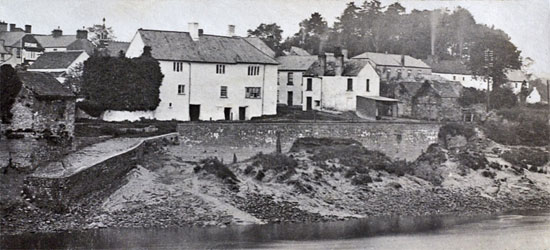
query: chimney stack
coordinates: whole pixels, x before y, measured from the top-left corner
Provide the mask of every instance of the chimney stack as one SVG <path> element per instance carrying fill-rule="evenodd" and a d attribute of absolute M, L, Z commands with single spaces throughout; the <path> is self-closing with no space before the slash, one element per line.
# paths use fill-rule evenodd
<path fill-rule="evenodd" d="M 27 24 L 26 26 L 25 24 L 25 33 L 32 33 L 32 26 Z"/>
<path fill-rule="evenodd" d="M 235 25 L 228 25 L 228 36 L 231 37 L 235 36 Z"/>
<path fill-rule="evenodd" d="M 63 33 L 59 26 L 57 27 L 59 28 L 52 30 L 52 35 L 54 38 L 62 36 Z"/>
<path fill-rule="evenodd" d="M 78 29 L 76 34 L 76 38 L 79 39 L 87 39 L 88 37 L 88 31 L 83 28 L 84 29 Z"/>
<path fill-rule="evenodd" d="M 2 21 L 0 21 L 0 32 L 7 31 L 8 31 L 8 24 Z"/>
<path fill-rule="evenodd" d="M 404 67 L 405 67 L 405 56 L 403 53 L 401 56 L 401 66 Z"/>
<path fill-rule="evenodd" d="M 15 31 L 16 27 L 16 24 L 9 24 L 10 30 L 11 32 Z"/>
<path fill-rule="evenodd" d="M 326 70 L 327 59 L 327 55 L 323 53 L 318 56 L 318 60 L 322 71 L 322 75 L 320 76 L 323 76 L 325 74 Z"/>
<path fill-rule="evenodd" d="M 334 72 L 335 70 L 335 76 L 341 76 L 343 72 L 344 62 L 344 54 L 342 49 L 338 47 L 338 51 L 336 55 L 335 56 L 335 67 Z"/>
<path fill-rule="evenodd" d="M 199 35 L 198 30 L 199 24 L 196 22 L 189 22 L 188 25 L 188 31 L 190 35 L 193 40 L 193 41 L 197 41 L 199 39 Z"/>
<path fill-rule="evenodd" d="M 348 60 L 349 53 L 348 49 L 342 49 L 341 52 L 343 56 L 343 58 L 344 60 Z"/>
<path fill-rule="evenodd" d="M 203 35 L 204 34 L 204 30 L 202 29 L 198 29 L 198 33 L 199 37 Z"/>

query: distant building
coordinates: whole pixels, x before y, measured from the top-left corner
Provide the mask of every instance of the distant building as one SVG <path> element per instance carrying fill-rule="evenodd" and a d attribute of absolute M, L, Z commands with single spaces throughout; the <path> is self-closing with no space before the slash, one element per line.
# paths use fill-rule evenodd
<path fill-rule="evenodd" d="M 277 100 L 278 104 L 284 104 L 290 106 L 301 106 L 303 103 L 303 78 L 304 72 L 310 68 L 312 64 L 318 60 L 318 57 L 309 55 L 308 56 L 289 55 L 276 58 L 279 63 L 278 72 L 278 81 Z"/>
<path fill-rule="evenodd" d="M 109 56 L 113 57 L 117 57 L 121 55 L 125 55 L 128 48 L 130 44 L 129 42 L 115 41 L 109 41 L 105 43 L 105 48 Z"/>
<path fill-rule="evenodd" d="M 510 70 L 506 73 L 506 77 L 508 80 L 504 86 L 511 89 L 516 95 L 520 93 L 522 88 L 523 84 L 525 84 L 525 87 L 528 88 L 530 87 L 528 82 L 529 78 L 528 77 L 525 73 L 520 70 Z"/>
<path fill-rule="evenodd" d="M 32 25 L 25 25 L 25 29 L 18 28 L 15 24 L 10 24 L 8 31 L 8 24 L 4 22 L 0 22 L 0 64 L 9 64 L 13 66 L 32 64 L 40 55 L 44 50 L 31 33 L 32 29 Z"/>
<path fill-rule="evenodd" d="M 288 54 L 289 55 L 306 56 L 312 55 L 311 54 L 307 52 L 307 51 L 303 49 L 298 47 L 292 46 Z"/>
<path fill-rule="evenodd" d="M 85 51 L 59 51 L 57 52 L 47 52 L 40 56 L 28 69 L 28 71 L 47 72 L 55 76 L 58 81 L 62 83 L 65 81 L 66 75 L 68 73 L 72 70 L 81 65 L 90 57 Z"/>
<path fill-rule="evenodd" d="M 73 50 L 80 50 L 85 51 L 88 55 L 92 55 L 94 51 L 94 46 L 91 41 L 88 40 L 88 31 L 83 29 L 76 30 L 76 35 L 64 35 L 62 30 L 58 27 L 52 31 L 50 35 L 34 35 L 36 39 L 44 49 L 44 52 L 55 52 Z"/>
<path fill-rule="evenodd" d="M 541 96 L 536 87 L 533 87 L 533 88 L 529 94 L 526 99 L 526 102 L 530 104 L 539 103 L 542 101 Z"/>
<path fill-rule="evenodd" d="M 474 88 L 480 90 L 486 90 L 488 85 L 483 76 L 475 76 L 469 68 L 463 62 L 459 60 L 429 60 L 424 60 L 425 63 L 431 66 L 433 75 L 437 75 L 442 77 L 450 81 L 457 81 L 461 83 L 463 87 L 470 88 Z M 489 85 L 490 88 L 493 87 Z"/>
<path fill-rule="evenodd" d="M 358 110 L 358 98 L 363 97 L 374 98 L 379 97 L 380 91 L 380 79 L 373 66 L 370 61 L 358 59 L 347 59 L 346 52 L 339 55 L 335 55 L 331 53 L 326 53 L 323 55 L 318 56 L 318 60 L 313 63 L 303 75 L 304 79 L 303 90 L 304 105 L 302 107 L 303 111 L 315 110 L 354 111 Z M 370 114 L 377 113 L 374 109 Z"/>
<path fill-rule="evenodd" d="M 365 59 L 370 61 L 374 66 L 382 81 L 389 81 L 395 79 L 413 78 L 420 75 L 433 73 L 431 67 L 422 61 L 407 55 L 389 54 L 385 53 L 366 52 L 352 58 L 355 59 Z"/>
<path fill-rule="evenodd" d="M 152 57 L 158 60 L 164 77 L 160 90 L 160 105 L 153 111 L 136 112 L 106 111 L 102 118 L 106 120 L 134 120 L 142 117 L 163 120 L 170 120 L 174 119 L 183 121 L 208 120 L 248 120 L 254 117 L 276 114 L 277 70 L 278 62 L 257 48 L 244 38 L 235 36 L 231 32 L 231 26 L 228 36 L 206 35 L 198 27 L 198 23 L 189 23 L 189 32 L 139 29 L 132 40 L 125 55 L 130 58 L 141 56 L 145 48 L 151 48 Z"/>
<path fill-rule="evenodd" d="M 54 77 L 47 73 L 39 72 L 24 72 L 17 72 L 22 83 L 22 87 L 11 110 L 13 117 L 11 123 L 4 129 L 8 130 L 26 132 L 32 132 L 37 135 L 66 136 L 72 137 L 74 133 L 75 105 L 75 96 L 72 91 L 60 84 Z"/>

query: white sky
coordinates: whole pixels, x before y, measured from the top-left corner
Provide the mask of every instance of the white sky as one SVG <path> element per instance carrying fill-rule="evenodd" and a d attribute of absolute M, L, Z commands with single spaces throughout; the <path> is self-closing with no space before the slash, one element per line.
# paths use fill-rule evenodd
<path fill-rule="evenodd" d="M 32 24 L 34 33 L 48 33 L 59 25 L 65 34 L 75 34 L 77 29 L 83 26 L 87 27 L 100 22 L 104 16 L 107 20 L 107 25 L 113 27 L 118 40 L 129 41 L 138 28 L 143 28 L 187 31 L 187 22 L 198 22 L 207 34 L 226 34 L 228 24 L 235 24 L 237 35 L 246 35 L 246 30 L 257 27 L 261 23 L 270 23 L 275 22 L 282 27 L 284 37 L 294 34 L 298 29 L 298 23 L 314 12 L 320 12 L 331 25 L 342 12 L 348 0 L 86 0 L 0 0 L 0 20 L 16 24 L 21 27 L 25 24 Z M 446 7 L 452 10 L 457 6 L 462 6 L 470 11 L 478 23 L 492 25 L 507 32 L 522 52 L 522 57 L 530 57 L 534 59 L 533 71 L 550 73 L 550 0 L 382 0 L 383 6 L 398 1 L 409 11 L 413 9 L 430 9 Z M 355 1 L 359 7 L 363 1 Z"/>

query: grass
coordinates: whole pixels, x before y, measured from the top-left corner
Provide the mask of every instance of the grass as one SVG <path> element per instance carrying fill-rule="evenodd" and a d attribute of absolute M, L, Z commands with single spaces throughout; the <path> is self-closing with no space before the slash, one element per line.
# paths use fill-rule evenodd
<path fill-rule="evenodd" d="M 266 173 L 269 171 L 273 171 L 277 176 L 277 181 L 283 181 L 288 179 L 296 173 L 296 167 L 298 166 L 298 162 L 293 158 L 284 154 L 277 153 L 273 153 L 267 154 L 260 153 L 251 158 L 252 164 L 245 169 L 245 174 L 249 174 L 255 172 L 252 170 L 257 170 L 255 178 L 260 181 L 264 178 Z"/>
<path fill-rule="evenodd" d="M 524 107 L 517 107 L 509 109 L 502 109 L 497 111 L 497 115 L 510 122 L 506 123 L 498 121 L 488 121 L 483 125 L 486 135 L 491 139 L 499 143 L 510 145 L 539 146 L 544 146 L 550 144 L 550 125 L 548 125 L 548 118 L 549 112 L 547 109 L 536 106 L 528 106 Z"/>

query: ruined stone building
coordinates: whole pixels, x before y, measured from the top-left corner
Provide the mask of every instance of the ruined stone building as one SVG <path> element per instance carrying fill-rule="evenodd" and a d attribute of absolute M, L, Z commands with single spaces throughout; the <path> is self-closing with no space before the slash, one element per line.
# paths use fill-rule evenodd
<path fill-rule="evenodd" d="M 22 87 L 11 109 L 13 116 L 10 124 L 2 129 L 15 133 L 21 133 L 27 136 L 49 136 L 72 137 L 74 133 L 75 107 L 75 95 L 67 88 L 57 81 L 54 77 L 47 73 L 22 71 L 17 74 L 22 83 Z"/>

